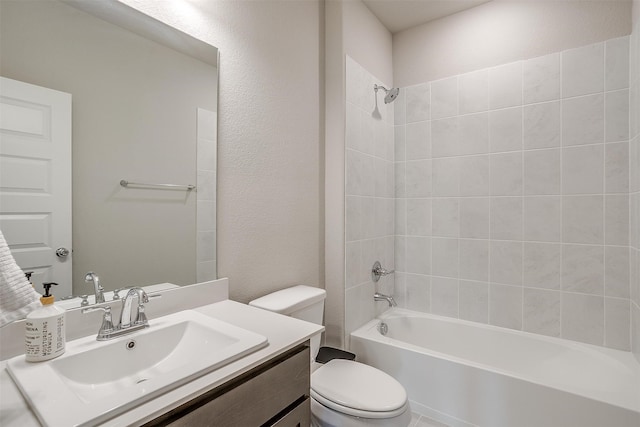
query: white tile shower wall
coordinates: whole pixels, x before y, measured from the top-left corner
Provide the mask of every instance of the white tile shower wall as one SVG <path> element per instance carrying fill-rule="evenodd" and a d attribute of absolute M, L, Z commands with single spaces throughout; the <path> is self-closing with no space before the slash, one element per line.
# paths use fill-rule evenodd
<path fill-rule="evenodd" d="M 629 86 L 629 36 L 401 89 L 395 114 L 396 242 L 396 291 L 402 304 L 407 308 L 626 350 L 631 349 L 631 298 L 636 328 L 640 322 L 640 292 L 635 285 L 630 295 L 630 275 L 638 280 L 638 236 L 630 236 L 629 215 L 638 225 L 638 147 L 637 126 L 630 146 L 629 121 L 629 92 L 637 100 L 637 79 Z M 636 177 L 631 196 L 633 210 L 629 210 L 629 153 L 637 162 L 630 167 Z M 637 52 L 637 33 L 632 40 Z"/>
<path fill-rule="evenodd" d="M 216 200 L 217 138 L 217 112 L 209 111 L 198 107 L 197 112 L 197 206 L 196 218 L 197 240 L 197 259 L 196 278 L 198 283 L 213 280 L 217 278 L 216 233 Z"/>
<path fill-rule="evenodd" d="M 373 294 L 377 291 L 388 294 L 394 294 L 394 275 L 385 276 L 375 285 L 370 275 L 374 261 L 380 261 L 383 267 L 390 270 L 394 268 L 395 201 L 393 104 L 384 104 L 384 90 L 374 91 L 374 84 L 384 85 L 347 55 L 346 62 L 346 104 L 345 139 L 346 145 L 345 178 L 345 243 L 345 340 L 347 344 L 351 332 L 375 317 L 377 311 L 385 309 L 385 303 L 374 303 Z M 403 130 L 411 143 L 407 146 L 407 154 L 415 159 L 429 158 L 429 128 L 409 126 Z M 411 110 L 410 120 L 422 121 L 430 116 L 428 106 L 429 92 L 415 91 L 406 97 L 406 102 Z M 411 204 L 409 215 L 420 217 L 422 221 L 412 225 L 412 233 L 428 235 L 429 230 L 425 228 L 430 210 L 429 205 Z M 420 184 L 413 191 L 418 192 L 423 191 Z"/>
<path fill-rule="evenodd" d="M 629 127 L 630 132 L 629 161 L 630 172 L 629 177 L 630 206 L 629 215 L 630 219 L 629 240 L 629 272 L 631 308 L 631 349 L 636 357 L 640 362 L 640 22 L 635 22 L 629 45 L 629 56 L 630 102 Z M 640 2 L 635 2 L 633 7 L 640 7 Z M 619 283 L 625 278 L 618 278 Z"/>

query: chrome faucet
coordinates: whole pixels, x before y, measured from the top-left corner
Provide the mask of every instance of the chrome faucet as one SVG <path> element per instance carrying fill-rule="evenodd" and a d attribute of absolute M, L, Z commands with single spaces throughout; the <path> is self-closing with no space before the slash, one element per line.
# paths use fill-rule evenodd
<path fill-rule="evenodd" d="M 150 302 L 147 294 L 141 287 L 135 287 L 130 289 L 122 300 L 122 307 L 120 323 L 120 329 L 126 329 L 136 325 L 149 325 L 144 311 L 144 304 Z M 132 322 L 132 300 L 136 297 L 138 298 L 137 313 L 133 320 L 133 325 Z"/>
<path fill-rule="evenodd" d="M 83 309 L 81 313 L 87 313 L 100 310 L 104 311 L 103 320 L 96 339 L 100 341 L 108 340 L 114 338 L 148 327 L 149 325 L 145 312 L 144 304 L 149 302 L 150 298 L 160 297 L 162 294 L 154 294 L 149 296 L 142 288 L 136 287 L 130 289 L 122 300 L 122 311 L 120 317 L 120 323 L 117 325 L 113 325 L 110 305 L 105 304 Z M 133 303 L 133 298 L 137 298 L 137 308 L 136 315 L 132 317 Z"/>
<path fill-rule="evenodd" d="M 104 303 L 105 301 L 103 293 L 104 289 L 99 282 L 99 277 L 93 272 L 91 271 L 85 274 L 85 282 L 88 283 L 93 282 L 94 287 L 95 299 L 95 304 Z"/>
<path fill-rule="evenodd" d="M 393 307 L 397 306 L 397 304 L 392 296 L 385 295 L 378 292 L 377 291 L 374 295 L 374 300 L 377 301 L 387 301 L 389 305 L 389 307 Z"/>

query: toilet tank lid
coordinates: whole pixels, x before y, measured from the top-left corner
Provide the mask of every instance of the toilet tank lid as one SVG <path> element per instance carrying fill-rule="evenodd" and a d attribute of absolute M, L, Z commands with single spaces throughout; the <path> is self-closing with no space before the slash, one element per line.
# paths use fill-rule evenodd
<path fill-rule="evenodd" d="M 311 305 L 320 302 L 324 300 L 326 296 L 326 290 L 304 285 L 297 285 L 264 296 L 249 302 L 249 305 L 274 312 L 287 315 Z"/>

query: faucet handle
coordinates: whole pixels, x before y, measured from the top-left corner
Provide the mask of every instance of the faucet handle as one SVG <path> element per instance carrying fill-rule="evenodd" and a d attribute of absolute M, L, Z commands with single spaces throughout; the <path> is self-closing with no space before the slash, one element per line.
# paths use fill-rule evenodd
<path fill-rule="evenodd" d="M 88 299 L 88 295 L 80 295 L 81 300 L 82 299 L 81 303 L 81 307 L 85 307 L 89 305 Z"/>
<path fill-rule="evenodd" d="M 382 267 L 379 261 L 376 261 L 373 266 L 371 271 L 372 279 L 374 282 L 378 282 L 381 277 L 384 276 L 392 274 L 396 271 L 394 270 L 387 270 Z"/>
<path fill-rule="evenodd" d="M 120 299 L 119 292 L 126 288 L 118 288 L 113 291 L 113 295 L 112 300 L 116 300 Z"/>
<path fill-rule="evenodd" d="M 96 306 L 82 309 L 82 313 L 84 314 L 100 310 L 104 312 L 102 323 L 96 338 L 98 340 L 104 339 L 104 337 L 108 335 L 115 330 L 112 320 L 111 308 L 108 304 L 104 306 Z"/>
<path fill-rule="evenodd" d="M 145 307 L 143 301 L 139 301 L 138 304 L 138 312 L 137 317 L 134 323 L 135 324 L 148 324 L 148 320 L 145 313 Z M 147 302 L 152 299 L 161 298 L 163 294 L 156 293 L 158 294 L 154 294 L 148 295 L 147 293 Z"/>
<path fill-rule="evenodd" d="M 111 307 L 108 305 L 96 305 L 94 306 L 82 309 L 82 313 L 85 314 L 97 311 L 102 311 L 106 313 L 111 311 Z M 81 296 L 84 297 L 84 296 L 85 295 Z"/>

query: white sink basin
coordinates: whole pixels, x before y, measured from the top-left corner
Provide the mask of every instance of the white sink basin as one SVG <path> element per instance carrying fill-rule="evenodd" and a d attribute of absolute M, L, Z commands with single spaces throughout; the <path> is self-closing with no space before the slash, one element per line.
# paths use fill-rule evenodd
<path fill-rule="evenodd" d="M 8 361 L 8 371 L 42 423 L 51 426 L 96 424 L 110 418 L 161 394 L 255 351 L 268 343 L 265 337 L 193 311 L 184 311 L 156 319 L 150 319 L 150 328 L 108 341 L 99 342 L 92 336 L 69 342 L 65 354 L 50 361 L 35 363 L 27 363 L 22 355 Z"/>

